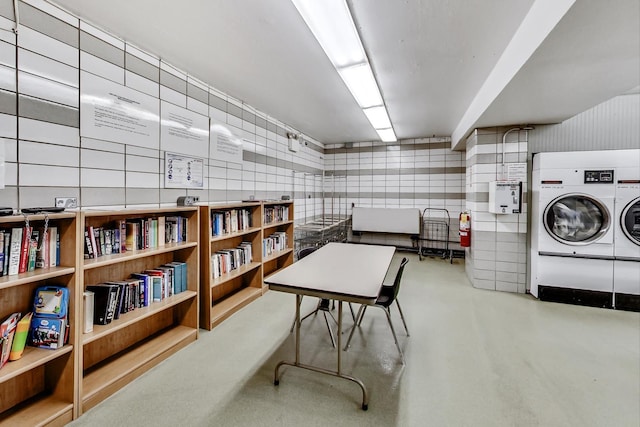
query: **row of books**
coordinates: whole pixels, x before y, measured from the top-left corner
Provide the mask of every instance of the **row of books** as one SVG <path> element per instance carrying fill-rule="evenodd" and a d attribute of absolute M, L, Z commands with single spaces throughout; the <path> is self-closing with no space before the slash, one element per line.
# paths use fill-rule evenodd
<path fill-rule="evenodd" d="M 275 222 L 279 222 L 288 221 L 289 217 L 289 206 L 284 206 L 278 205 L 280 206 L 264 207 L 264 223 L 267 224 Z"/>
<path fill-rule="evenodd" d="M 168 217 L 160 216 L 161 217 L 126 219 L 118 220 L 109 225 L 101 227 L 88 226 L 85 230 L 84 259 L 91 259 L 112 254 L 159 247 L 169 243 L 175 243 L 187 241 L 187 217 L 173 216 Z"/>
<path fill-rule="evenodd" d="M 87 293 L 93 293 L 93 306 L 85 307 L 85 319 L 93 319 L 93 324 L 104 325 L 109 324 L 113 320 L 119 318 L 121 314 L 127 313 L 138 308 L 146 307 L 155 302 L 159 302 L 171 296 L 187 290 L 187 282 L 188 278 L 186 262 L 171 262 L 154 268 L 131 274 L 129 279 L 117 281 L 112 281 L 86 286 Z M 85 332 L 90 332 L 91 328 L 85 324 Z M 93 309 L 93 315 L 86 311 Z"/>
<path fill-rule="evenodd" d="M 218 251 L 211 255 L 211 265 L 212 275 L 214 279 L 219 277 L 236 269 L 243 265 L 250 263 L 253 259 L 252 248 L 251 243 L 246 241 L 241 243 L 237 248 L 225 249 Z"/>
<path fill-rule="evenodd" d="M 211 211 L 211 236 L 219 236 L 236 232 L 250 228 L 252 226 L 251 213 L 250 209 L 232 209 L 224 211 Z"/>
<path fill-rule="evenodd" d="M 0 276 L 11 275 L 15 275 L 40 268 L 47 268 L 59 265 L 60 243 L 57 227 L 39 228 L 28 226 L 9 229 L 0 230 Z"/>
<path fill-rule="evenodd" d="M 60 348 L 67 342 L 69 333 L 68 315 L 69 289 L 63 286 L 47 285 L 36 288 L 33 300 L 32 311 L 22 316 L 21 312 L 13 313 L 0 324 L 0 369 L 9 361 L 19 360 L 22 356 L 26 344 L 39 348 L 52 349 Z"/>
<path fill-rule="evenodd" d="M 275 252 L 283 250 L 289 247 L 288 238 L 286 232 L 275 232 L 268 237 L 263 239 L 263 253 L 265 257 L 270 255 Z"/>

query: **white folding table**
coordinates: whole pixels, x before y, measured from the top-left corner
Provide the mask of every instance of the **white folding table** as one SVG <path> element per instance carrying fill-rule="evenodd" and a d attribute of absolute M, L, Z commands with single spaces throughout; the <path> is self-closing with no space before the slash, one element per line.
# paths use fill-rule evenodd
<path fill-rule="evenodd" d="M 279 386 L 279 370 L 281 366 L 288 365 L 342 378 L 352 381 L 359 385 L 363 392 L 362 410 L 368 410 L 368 392 L 363 382 L 357 378 L 342 373 L 341 362 L 342 302 L 350 302 L 362 304 L 374 304 L 378 296 L 394 254 L 396 248 L 391 246 L 360 245 L 341 243 L 329 243 L 306 257 L 263 280 L 272 290 L 296 294 L 295 362 L 282 360 L 275 367 L 274 384 Z M 335 371 L 300 363 L 300 305 L 302 296 L 313 296 L 338 301 L 338 323 L 337 370 Z"/>

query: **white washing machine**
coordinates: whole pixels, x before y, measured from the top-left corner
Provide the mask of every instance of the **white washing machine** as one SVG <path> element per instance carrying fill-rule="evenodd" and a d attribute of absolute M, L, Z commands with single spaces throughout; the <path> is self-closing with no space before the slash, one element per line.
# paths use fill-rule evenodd
<path fill-rule="evenodd" d="M 640 150 L 628 150 L 627 158 L 632 165 L 617 169 L 615 214 L 616 226 L 615 230 L 614 271 L 614 308 L 640 311 Z"/>
<path fill-rule="evenodd" d="M 532 175 L 532 235 L 530 292 L 535 296 L 544 300 L 612 308 L 614 255 L 614 218 L 616 157 L 613 151 L 575 152 L 541 153 L 534 156 Z"/>

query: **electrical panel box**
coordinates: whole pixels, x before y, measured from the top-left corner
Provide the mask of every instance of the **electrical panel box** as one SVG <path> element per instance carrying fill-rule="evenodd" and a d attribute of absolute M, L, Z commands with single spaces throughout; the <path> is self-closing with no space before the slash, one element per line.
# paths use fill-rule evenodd
<path fill-rule="evenodd" d="M 521 213 L 522 203 L 522 182 L 508 181 L 495 181 L 489 183 L 489 212 L 499 214 L 514 214 Z"/>

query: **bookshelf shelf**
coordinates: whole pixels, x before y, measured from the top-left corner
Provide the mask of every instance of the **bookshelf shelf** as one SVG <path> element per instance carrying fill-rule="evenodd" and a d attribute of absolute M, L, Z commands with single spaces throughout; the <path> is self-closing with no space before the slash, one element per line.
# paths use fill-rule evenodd
<path fill-rule="evenodd" d="M 184 242 L 182 243 L 170 243 L 156 248 L 130 251 L 124 253 L 105 255 L 94 259 L 84 260 L 84 270 L 102 267 L 137 259 L 165 253 L 192 247 L 197 246 L 198 242 Z"/>
<path fill-rule="evenodd" d="M 78 415 L 94 406 L 170 355 L 197 339 L 198 335 L 199 277 L 199 209 L 195 207 L 175 207 L 170 208 L 85 212 L 81 212 L 80 221 L 83 238 L 81 242 L 85 244 L 84 231 L 94 229 L 123 229 L 122 224 L 136 223 L 140 234 L 135 240 L 153 242 L 153 236 L 170 236 L 170 226 L 163 228 L 161 224 L 171 221 L 180 224 L 176 235 L 185 241 L 161 243 L 154 247 L 104 255 L 90 259 L 83 259 L 82 250 L 78 256 L 80 265 L 81 291 L 85 291 L 87 286 L 128 279 L 131 274 L 153 269 L 171 262 L 185 263 L 187 271 L 187 288 L 163 299 L 121 314 L 118 318 L 105 325 L 94 324 L 92 332 L 81 334 L 82 326 L 78 326 L 79 336 L 78 342 L 79 348 Z M 83 306 L 79 303 L 78 312 L 84 314 Z M 127 244 L 130 235 L 127 228 Z"/>
<path fill-rule="evenodd" d="M 288 224 L 293 224 L 293 220 L 289 220 L 291 221 L 284 221 L 272 222 L 264 225 L 263 229 L 267 230 L 273 228 L 277 228 L 281 226 L 290 225 Z"/>
<path fill-rule="evenodd" d="M 0 370 L 0 425 L 63 425 L 71 421 L 76 414 L 77 396 L 75 391 L 78 375 L 76 364 L 78 356 L 76 325 L 76 312 L 78 281 L 77 277 L 79 226 L 77 213 L 66 212 L 57 214 L 41 215 L 28 215 L 29 225 L 35 230 L 44 230 L 45 221 L 48 221 L 47 237 L 58 236 L 48 248 L 53 257 L 57 259 L 57 265 L 46 268 L 39 268 L 14 275 L 0 276 L 0 323 L 14 313 L 20 312 L 23 316 L 32 310 L 35 291 L 38 287 L 45 285 L 56 285 L 66 287 L 69 291 L 69 304 L 67 316 L 70 327 L 67 344 L 56 350 L 41 349 L 27 346 L 19 360 L 7 362 Z M 25 219 L 23 215 L 0 217 L 0 231 L 10 233 L 13 229 L 22 228 L 24 236 Z"/>
<path fill-rule="evenodd" d="M 216 303 L 214 303 L 211 314 L 211 321 L 212 327 L 214 327 L 239 310 L 262 295 L 262 290 L 257 288 L 247 287 L 225 297 L 226 298 Z"/>
<path fill-rule="evenodd" d="M 82 397 L 83 407 L 85 411 L 94 406 L 145 372 L 179 350 L 197 339 L 197 329 L 185 326 L 177 326 L 168 330 L 163 331 L 138 345 L 133 349 L 122 356 L 114 359 L 108 359 L 85 374 L 83 380 L 83 390 Z"/>
<path fill-rule="evenodd" d="M 37 426 L 64 425 L 72 421 L 73 417 L 73 403 L 65 401 L 55 396 L 48 395 L 34 397 L 28 401 L 28 405 L 22 405 L 18 406 L 8 413 L 0 422 L 0 426 L 9 426 L 13 427 L 20 426 Z"/>
<path fill-rule="evenodd" d="M 154 302 L 147 307 L 139 308 L 129 313 L 121 314 L 120 318 L 107 325 L 94 325 L 94 329 L 92 332 L 83 334 L 83 344 L 85 345 L 121 330 L 143 319 L 154 315 L 164 310 L 169 309 L 190 299 L 198 297 L 196 291 L 185 291 L 158 302 Z"/>
<path fill-rule="evenodd" d="M 283 250 L 274 252 L 268 256 L 264 258 L 263 262 L 265 263 L 274 260 L 278 258 L 289 254 L 293 252 L 293 248 L 288 248 Z"/>
<path fill-rule="evenodd" d="M 37 269 L 33 271 L 11 276 L 4 276 L 0 277 L 0 289 L 23 285 L 31 283 L 35 281 L 42 281 L 59 277 L 72 274 L 76 271 L 74 267 L 66 267 L 58 266 L 45 269 Z"/>
<path fill-rule="evenodd" d="M 224 284 L 234 279 L 243 275 L 248 272 L 257 268 L 261 267 L 262 264 L 258 262 L 253 262 L 241 266 L 235 270 L 233 270 L 229 273 L 227 273 L 220 277 L 211 280 L 211 287 L 213 288 Z"/>
<path fill-rule="evenodd" d="M 253 233 L 259 232 L 262 230 L 258 227 L 250 227 L 250 228 L 236 232 L 222 235 L 218 236 L 211 237 L 211 242 L 222 241 L 231 238 L 239 236 L 244 236 Z"/>
<path fill-rule="evenodd" d="M 4 382 L 45 364 L 59 357 L 61 357 L 73 351 L 73 345 L 66 345 L 61 348 L 56 350 L 40 349 L 26 346 L 22 358 L 14 362 L 9 363 L 0 370 L 0 383 Z"/>

